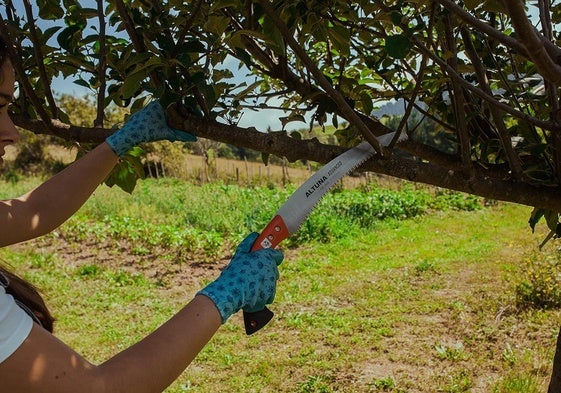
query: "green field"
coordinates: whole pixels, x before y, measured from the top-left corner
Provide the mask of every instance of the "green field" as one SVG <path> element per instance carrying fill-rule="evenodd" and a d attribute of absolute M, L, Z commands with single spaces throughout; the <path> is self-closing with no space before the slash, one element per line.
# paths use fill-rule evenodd
<path fill-rule="evenodd" d="M 280 245 L 286 256 L 281 272 L 276 302 L 270 308 L 277 314 L 272 323 L 251 338 L 244 335 L 240 315 L 233 316 L 168 392 L 546 392 L 560 319 L 559 302 L 561 298 L 557 244 L 551 242 L 540 252 L 537 247 L 545 235 L 541 224 L 534 235 L 527 224 L 530 208 L 508 204 L 485 206 L 477 198 L 407 185 L 388 192 L 372 185 L 364 189 L 336 190 L 327 196 L 294 238 Z M 34 241 L 0 250 L 0 257 L 41 288 L 57 319 L 56 334 L 93 362 L 101 362 L 153 330 L 189 300 L 199 288 L 219 273 L 236 245 L 248 232 L 260 230 L 292 190 L 271 187 L 251 188 L 213 184 L 197 186 L 171 180 L 142 181 L 132 195 L 103 186 L 77 215 L 53 234 Z M 28 183 L 2 183 L 0 197 L 7 198 L 28 189 L 36 180 Z"/>

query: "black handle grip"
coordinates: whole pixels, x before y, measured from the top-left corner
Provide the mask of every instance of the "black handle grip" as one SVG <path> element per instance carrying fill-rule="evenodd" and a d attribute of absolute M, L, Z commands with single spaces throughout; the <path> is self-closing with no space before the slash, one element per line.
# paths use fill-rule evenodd
<path fill-rule="evenodd" d="M 275 314 L 266 307 L 263 310 L 255 312 L 243 312 L 243 314 L 245 329 L 247 335 L 250 335 L 256 332 L 265 326 L 273 317 Z"/>

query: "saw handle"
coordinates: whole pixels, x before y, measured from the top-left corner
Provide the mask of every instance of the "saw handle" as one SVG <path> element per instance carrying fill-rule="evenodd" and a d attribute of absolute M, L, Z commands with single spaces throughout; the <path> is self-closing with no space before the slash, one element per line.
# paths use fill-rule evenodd
<path fill-rule="evenodd" d="M 269 223 L 257 238 L 252 247 L 251 251 L 269 248 L 275 248 L 279 243 L 290 235 L 284 221 L 280 215 L 276 215 Z M 256 332 L 265 326 L 273 317 L 275 314 L 266 307 L 262 310 L 254 312 L 243 312 L 243 316 L 246 334 L 250 335 Z"/>

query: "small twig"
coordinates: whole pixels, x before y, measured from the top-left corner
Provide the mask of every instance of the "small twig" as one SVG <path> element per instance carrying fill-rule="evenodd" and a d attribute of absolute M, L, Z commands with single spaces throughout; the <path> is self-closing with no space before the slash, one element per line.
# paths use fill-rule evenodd
<path fill-rule="evenodd" d="M 53 118 L 58 118 L 58 108 L 51 91 L 51 81 L 45 69 L 44 62 L 44 57 L 41 49 L 42 45 L 39 41 L 35 24 L 35 19 L 33 14 L 32 7 L 29 0 L 24 0 L 24 5 L 26 13 L 28 26 L 31 40 L 33 44 L 33 48 L 38 71 L 40 76 L 40 80 L 43 86 L 45 97 L 49 105 L 51 112 Z"/>
<path fill-rule="evenodd" d="M 502 102 L 501 102 L 485 92 L 481 89 L 476 87 L 469 83 L 443 60 L 435 54 L 420 41 L 414 37 L 412 37 L 416 47 L 421 52 L 428 56 L 445 70 L 450 78 L 457 80 L 464 88 L 474 93 L 479 97 L 507 113 L 511 114 L 514 117 L 529 123 L 537 127 L 540 127 L 547 130 L 560 131 L 560 126 L 555 122 L 541 120 L 519 111 Z"/>
<path fill-rule="evenodd" d="M 98 79 L 100 83 L 97 96 L 97 115 L 94 121 L 94 127 L 103 127 L 104 119 L 104 114 L 106 87 L 106 71 L 107 61 L 106 54 L 107 50 L 106 45 L 107 45 L 106 38 L 106 25 L 103 4 L 105 0 L 97 0 L 97 7 L 99 27 L 100 46 L 99 61 L 97 69 Z"/>
<path fill-rule="evenodd" d="M 519 158 L 514 150 L 508 129 L 506 128 L 501 111 L 496 107 L 489 104 L 489 108 L 493 122 L 497 130 L 511 170 L 514 176 L 514 178 L 520 180 L 523 176 L 523 169 Z M 461 32 L 467 56 L 469 57 L 474 67 L 476 76 L 480 87 L 489 95 L 493 94 L 491 89 L 482 63 L 472 42 L 470 34 L 466 28 L 462 28 Z"/>
<path fill-rule="evenodd" d="M 342 114 L 347 120 L 358 128 L 365 138 L 374 148 L 380 155 L 383 155 L 383 150 L 380 144 L 374 135 L 362 120 L 349 105 L 344 98 L 330 83 L 308 55 L 304 49 L 299 45 L 291 34 L 287 26 L 280 18 L 272 7 L 268 0 L 261 0 L 259 1 L 265 12 L 271 19 L 280 32 L 287 43 L 309 70 L 327 94 L 338 106 Z"/>

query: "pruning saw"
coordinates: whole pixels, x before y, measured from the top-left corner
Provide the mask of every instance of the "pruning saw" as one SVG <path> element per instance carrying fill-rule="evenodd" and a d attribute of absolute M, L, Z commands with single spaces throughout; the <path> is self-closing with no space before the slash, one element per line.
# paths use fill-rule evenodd
<path fill-rule="evenodd" d="M 258 236 L 252 247 L 252 251 L 268 248 L 274 248 L 283 240 L 298 230 L 301 225 L 324 195 L 341 179 L 377 153 L 369 142 L 364 142 L 346 151 L 329 162 L 302 184 L 279 209 L 273 218 Z M 255 333 L 267 324 L 272 318 L 274 314 L 266 306 L 263 310 L 251 313 L 243 312 L 245 329 L 248 335 Z M 391 132 L 377 138 L 381 146 L 387 147 L 395 136 L 395 132 Z M 396 142 L 401 142 L 407 138 L 403 133 Z"/>

